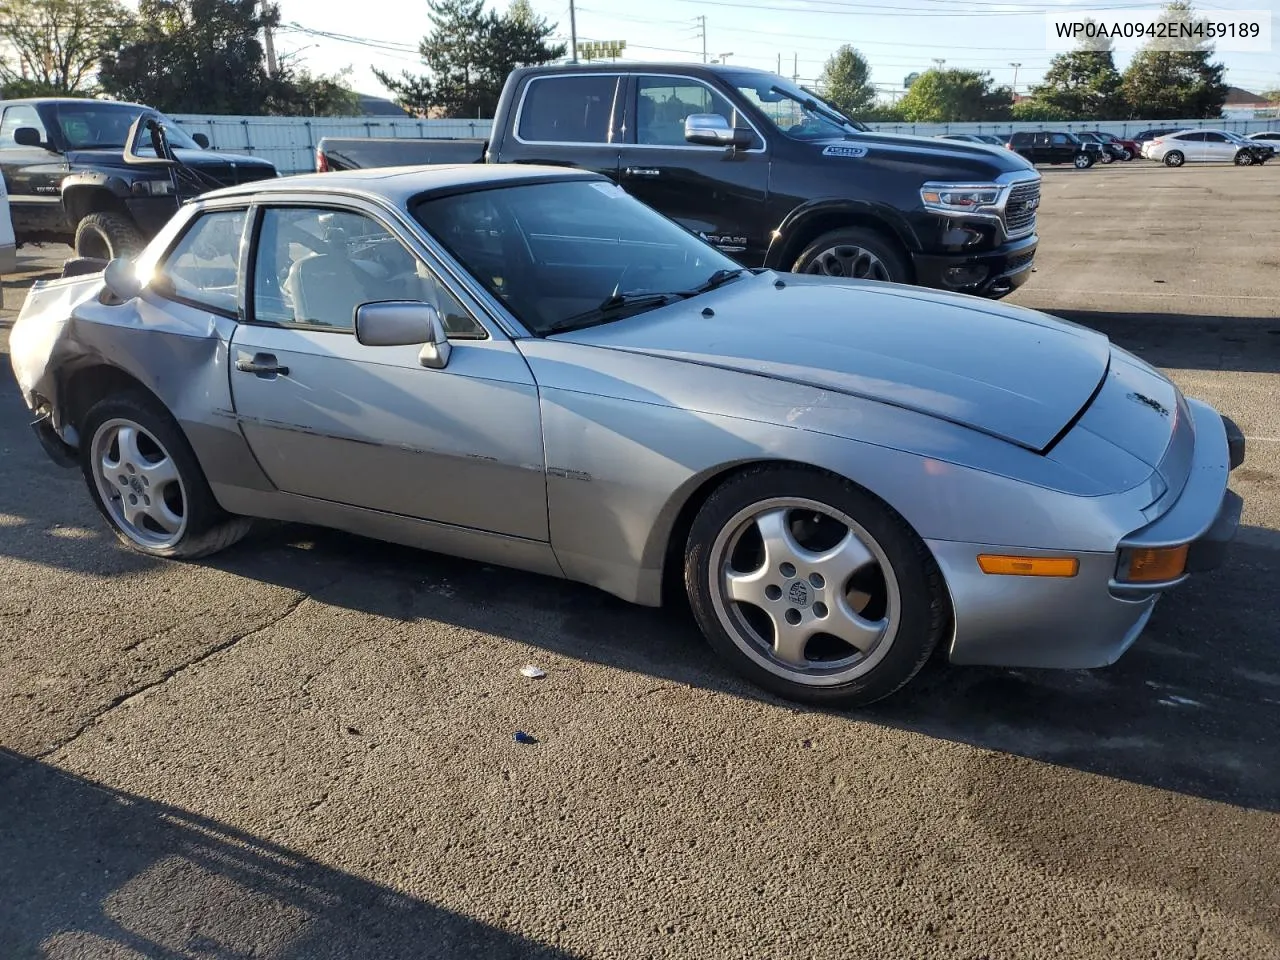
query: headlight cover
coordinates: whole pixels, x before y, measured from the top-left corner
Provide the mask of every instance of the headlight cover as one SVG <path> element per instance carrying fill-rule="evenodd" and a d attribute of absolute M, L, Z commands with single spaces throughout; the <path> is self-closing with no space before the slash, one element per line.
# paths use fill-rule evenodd
<path fill-rule="evenodd" d="M 920 192 L 921 200 L 925 208 L 944 213 L 996 213 L 1006 187 L 996 183 L 952 183 L 930 182 L 922 186 Z"/>

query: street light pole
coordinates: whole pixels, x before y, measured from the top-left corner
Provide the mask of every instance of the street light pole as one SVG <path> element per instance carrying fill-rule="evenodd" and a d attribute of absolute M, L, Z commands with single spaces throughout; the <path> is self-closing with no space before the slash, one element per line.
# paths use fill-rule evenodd
<path fill-rule="evenodd" d="M 1022 64 L 1014 62 L 1009 65 L 1014 68 L 1013 91 L 1016 94 L 1018 70 Z"/>

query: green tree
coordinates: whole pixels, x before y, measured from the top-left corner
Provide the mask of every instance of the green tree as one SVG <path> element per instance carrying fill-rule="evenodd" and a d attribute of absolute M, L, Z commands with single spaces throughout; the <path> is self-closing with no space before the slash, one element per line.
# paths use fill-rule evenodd
<path fill-rule="evenodd" d="M 865 123 L 871 124 L 876 123 L 896 123 L 907 122 L 898 104 L 890 104 L 879 102 L 862 111 L 861 115 L 856 118 Z"/>
<path fill-rule="evenodd" d="M 1035 98 L 1026 98 L 1012 105 L 1011 111 L 1012 119 L 1018 121 L 1052 122 L 1071 119 L 1063 115 L 1060 109 L 1051 106 L 1042 101 Z"/>
<path fill-rule="evenodd" d="M 84 95 L 92 93 L 101 48 L 113 30 L 127 19 L 127 11 L 117 0 L 0 0 L 0 86 L 5 97 L 44 95 Z"/>
<path fill-rule="evenodd" d="M 924 71 L 912 84 L 898 105 L 905 118 L 913 122 L 956 122 L 1009 119 L 1012 93 L 1008 87 L 993 87 L 989 73 L 969 70 L 935 70 Z"/>
<path fill-rule="evenodd" d="M 349 86 L 350 66 L 334 74 L 314 75 L 305 68 L 295 67 L 287 55 L 280 60 L 279 71 L 274 80 L 267 104 L 267 112 L 274 115 L 295 116 L 354 116 L 360 113 L 360 96 Z"/>
<path fill-rule="evenodd" d="M 421 115 L 433 110 L 450 117 L 492 117 L 507 75 L 518 66 L 545 64 L 564 56 L 565 46 L 548 42 L 557 27 L 535 14 L 527 0 L 515 0 L 504 14 L 484 10 L 484 0 L 428 0 L 432 32 L 421 40 L 419 52 L 427 74 L 414 74 L 405 70 L 398 79 L 374 68 L 374 73 L 402 107 Z"/>
<path fill-rule="evenodd" d="M 216 114 L 252 114 L 265 112 L 273 92 L 273 83 L 265 68 L 259 35 L 266 25 L 275 26 L 280 18 L 274 6 L 260 11 L 257 0 L 139 0 L 137 18 L 117 33 L 104 54 L 99 73 L 101 87 L 114 97 L 144 103 L 165 111 Z"/>
<path fill-rule="evenodd" d="M 824 97 L 848 115 L 856 119 L 863 113 L 872 107 L 876 100 L 876 90 L 870 79 L 870 66 L 865 56 L 848 44 L 840 47 L 827 61 L 819 81 L 819 87 Z"/>
<path fill-rule="evenodd" d="M 1032 97 L 1040 104 L 1052 111 L 1056 120 L 1097 120 L 1122 119 L 1129 115 L 1121 90 L 1122 77 L 1115 66 L 1111 38 L 1106 36 L 1085 39 L 1077 50 L 1059 54 L 1053 57 L 1041 83 L 1031 89 Z"/>
<path fill-rule="evenodd" d="M 1224 64 L 1210 62 L 1214 49 L 1212 43 L 1199 43 L 1194 50 L 1171 50 L 1174 45 L 1186 45 L 1188 41 L 1161 38 L 1151 41 L 1135 54 L 1122 77 L 1122 91 L 1132 116 L 1157 120 L 1215 118 L 1220 116 L 1229 87 L 1224 83 Z M 1165 5 L 1160 21 L 1195 23 L 1203 21 L 1195 17 L 1191 4 L 1179 1 Z"/>
<path fill-rule="evenodd" d="M 1269 103 L 1280 103 L 1280 86 L 1263 91 L 1260 95 L 1263 100 Z"/>

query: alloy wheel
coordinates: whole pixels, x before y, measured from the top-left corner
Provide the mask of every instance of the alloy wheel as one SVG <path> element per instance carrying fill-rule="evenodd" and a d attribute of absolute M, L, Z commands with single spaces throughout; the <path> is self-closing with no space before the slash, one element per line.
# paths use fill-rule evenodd
<path fill-rule="evenodd" d="M 94 434 L 91 445 L 93 471 L 99 494 L 113 522 L 124 535 L 141 546 L 152 549 L 164 549 L 177 544 L 186 532 L 188 521 L 187 492 L 175 461 L 154 435 L 132 420 L 116 418 L 105 421 Z"/>
<path fill-rule="evenodd" d="M 803 685 L 821 687 L 847 683 L 871 671 L 891 649 L 900 623 L 901 597 L 897 579 L 885 551 L 867 531 L 847 515 L 825 504 L 798 498 L 774 498 L 751 505 L 733 516 L 715 539 L 710 551 L 711 597 L 714 612 L 736 646 L 751 660 L 779 677 Z"/>
<path fill-rule="evenodd" d="M 882 260 L 869 250 L 856 244 L 840 244 L 826 249 L 814 256 L 804 272 L 810 274 L 882 281 L 889 282 L 891 278 L 888 269 Z"/>

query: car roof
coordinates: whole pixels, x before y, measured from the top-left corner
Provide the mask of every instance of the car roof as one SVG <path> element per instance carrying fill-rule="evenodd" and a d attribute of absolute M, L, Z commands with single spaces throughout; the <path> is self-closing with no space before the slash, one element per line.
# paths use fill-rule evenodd
<path fill-rule="evenodd" d="M 634 62 L 593 61 L 589 62 L 565 63 L 522 67 L 519 71 L 526 74 L 583 73 L 640 73 L 655 72 L 664 74 L 696 71 L 704 73 L 741 75 L 753 74 L 765 77 L 780 77 L 774 71 L 742 65 L 728 64 L 714 64 L 691 61 L 656 61 Z"/>
<path fill-rule="evenodd" d="M 131 102 L 94 98 L 56 97 L 27 97 L 29 98 L 0 99 L 0 104 L 6 106 L 24 104 L 34 105 L 51 104 L 55 105 L 64 104 L 89 104 L 124 107 L 155 112 L 154 108 L 141 104 Z"/>
<path fill-rule="evenodd" d="M 506 184 L 579 180 L 608 180 L 603 175 L 584 170 L 554 166 L 474 163 L 388 167 L 296 175 L 256 181 L 204 193 L 200 199 L 207 200 L 239 196 L 299 192 L 313 192 L 319 194 L 352 194 L 385 198 L 401 205 L 414 198 L 443 193 L 468 192 Z"/>

